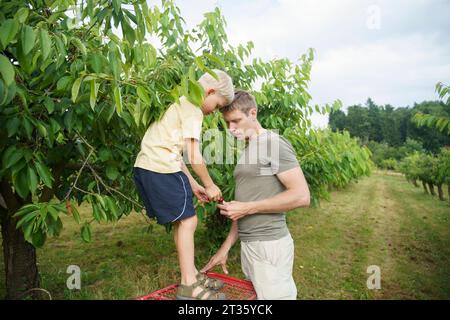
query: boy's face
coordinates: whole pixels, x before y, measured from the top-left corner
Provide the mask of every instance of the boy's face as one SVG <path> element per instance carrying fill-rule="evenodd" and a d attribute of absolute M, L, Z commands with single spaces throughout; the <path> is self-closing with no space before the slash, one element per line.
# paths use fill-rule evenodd
<path fill-rule="evenodd" d="M 208 90 L 205 98 L 201 108 L 204 115 L 207 115 L 214 112 L 219 109 L 225 106 L 226 104 L 226 99 L 222 96 L 218 95 L 213 89 L 209 89 L 211 90 Z"/>
<path fill-rule="evenodd" d="M 234 136 L 239 140 L 245 140 L 255 134 L 257 126 L 256 117 L 257 112 L 255 108 L 250 110 L 248 115 L 241 111 L 236 109 L 223 114 L 224 118 L 231 133 Z"/>

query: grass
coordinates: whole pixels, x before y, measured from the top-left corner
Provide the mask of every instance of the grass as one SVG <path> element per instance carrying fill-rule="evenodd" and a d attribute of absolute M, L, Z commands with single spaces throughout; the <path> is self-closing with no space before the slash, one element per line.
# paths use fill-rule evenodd
<path fill-rule="evenodd" d="M 450 201 L 443 202 L 423 193 L 422 189 L 413 186 L 400 176 L 377 172 L 370 177 L 349 185 L 346 189 L 333 192 L 330 202 L 322 202 L 321 207 L 296 210 L 288 214 L 288 224 L 295 243 L 294 279 L 298 285 L 298 299 L 450 299 Z M 164 228 L 154 224 L 152 232 L 146 232 L 146 221 L 140 214 L 133 214 L 114 224 L 98 224 L 94 226 L 92 243 L 87 244 L 82 242 L 79 235 L 79 226 L 69 217 L 64 218 L 64 229 L 59 238 L 50 238 L 44 248 L 37 251 L 39 267 L 42 279 L 42 287 L 51 292 L 53 299 L 128 299 L 149 293 L 178 281 L 177 257 L 171 234 L 167 234 Z M 208 260 L 211 254 L 204 244 L 204 229 L 201 225 L 196 234 L 196 264 L 201 268 Z M 366 282 L 369 275 L 366 271 L 369 265 L 378 265 L 381 270 L 381 290 L 367 290 Z M 66 272 L 68 265 L 78 265 L 81 270 L 81 290 L 69 290 L 66 286 L 67 278 L 71 275 Z M 239 255 L 239 245 L 235 245 L 229 256 L 229 270 L 231 276 L 242 278 Z M 86 205 L 80 208 L 82 215 L 88 217 L 90 213 Z M 5 294 L 4 279 L 0 279 L 0 296 Z M 0 271 L 3 275 L 3 260 L 0 260 Z"/>

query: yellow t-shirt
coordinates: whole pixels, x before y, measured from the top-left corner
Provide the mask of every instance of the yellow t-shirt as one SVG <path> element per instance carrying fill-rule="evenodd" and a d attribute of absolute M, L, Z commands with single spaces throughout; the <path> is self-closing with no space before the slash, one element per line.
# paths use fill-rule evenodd
<path fill-rule="evenodd" d="M 155 122 L 150 125 L 145 134 L 141 144 L 141 149 L 133 166 L 160 173 L 172 173 L 181 171 L 182 155 L 185 144 L 184 139 L 189 138 L 193 138 L 200 141 L 203 117 L 201 109 L 188 101 L 185 97 L 180 97 L 180 104 L 174 103 L 168 108 L 160 121 Z"/>

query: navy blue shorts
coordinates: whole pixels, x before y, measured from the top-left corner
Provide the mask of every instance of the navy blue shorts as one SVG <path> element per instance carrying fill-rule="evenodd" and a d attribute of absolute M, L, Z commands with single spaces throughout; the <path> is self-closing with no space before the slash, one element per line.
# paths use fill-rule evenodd
<path fill-rule="evenodd" d="M 165 224 L 185 219 L 195 215 L 195 210 L 193 204 L 193 195 L 189 180 L 185 173 L 181 171 L 175 173 L 163 174 L 136 167 L 134 167 L 134 180 L 139 193 L 144 203 L 148 217 L 157 219 L 158 224 Z"/>

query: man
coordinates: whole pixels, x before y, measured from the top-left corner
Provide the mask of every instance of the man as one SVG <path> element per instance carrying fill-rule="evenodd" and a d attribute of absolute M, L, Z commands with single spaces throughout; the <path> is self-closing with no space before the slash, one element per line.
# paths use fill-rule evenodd
<path fill-rule="evenodd" d="M 309 188 L 296 158 L 295 150 L 286 139 L 271 131 L 263 128 L 257 119 L 257 106 L 253 95 L 243 91 L 238 91 L 230 105 L 221 109 L 230 131 L 237 139 L 244 139 L 248 142 L 239 159 L 234 172 L 236 182 L 235 201 L 219 205 L 220 213 L 232 220 L 232 225 L 228 236 L 218 251 L 201 271 L 204 272 L 219 264 L 227 274 L 226 263 L 229 250 L 239 238 L 241 242 L 241 259 L 242 269 L 247 278 L 251 279 L 259 300 L 271 299 L 296 299 L 297 289 L 292 276 L 294 253 L 294 244 L 286 224 L 285 212 L 296 208 L 309 206 L 310 202 Z"/>

